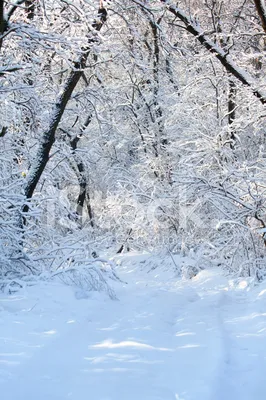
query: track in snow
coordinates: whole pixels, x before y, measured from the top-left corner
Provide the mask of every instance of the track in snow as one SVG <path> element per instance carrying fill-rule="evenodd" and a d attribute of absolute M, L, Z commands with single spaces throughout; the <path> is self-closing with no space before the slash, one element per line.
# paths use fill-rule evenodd
<path fill-rule="evenodd" d="M 266 400 L 266 315 L 264 311 L 266 296 L 261 288 L 249 292 L 236 286 L 230 287 L 227 279 L 217 270 L 204 271 L 193 281 L 178 281 L 173 278 L 163 282 L 147 273 L 121 268 L 120 275 L 130 283 L 117 289 L 119 301 L 113 301 L 94 294 L 90 299 L 76 299 L 71 289 L 58 285 L 33 287 L 25 295 L 8 298 L 0 297 L 0 385 L 1 397 L 6 400 L 84 400 L 254 400 Z"/>

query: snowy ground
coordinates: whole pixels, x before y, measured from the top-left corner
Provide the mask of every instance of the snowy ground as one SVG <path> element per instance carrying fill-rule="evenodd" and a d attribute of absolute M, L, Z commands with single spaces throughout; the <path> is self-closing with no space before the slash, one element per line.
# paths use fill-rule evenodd
<path fill-rule="evenodd" d="M 95 293 L 86 299 L 77 296 L 72 288 L 57 284 L 42 283 L 28 289 L 23 293 L 8 297 L 0 294 L 0 397 L 5 400 L 88 400 L 266 400 L 266 284 L 253 288 L 244 280 L 237 283 L 229 280 L 217 269 L 203 271 L 193 280 L 183 281 L 156 269 L 148 273 L 140 265 L 124 262 L 118 269 L 119 276 L 129 284 L 116 284 L 116 290 L 119 300 L 115 301 Z"/>

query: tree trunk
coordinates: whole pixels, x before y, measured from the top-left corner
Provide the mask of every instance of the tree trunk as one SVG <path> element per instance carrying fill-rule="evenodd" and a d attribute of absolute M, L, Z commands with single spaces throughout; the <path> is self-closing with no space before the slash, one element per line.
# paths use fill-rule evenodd
<path fill-rule="evenodd" d="M 78 180 L 80 186 L 80 190 L 79 195 L 77 201 L 77 207 L 76 211 L 79 216 L 82 217 L 85 202 L 86 202 L 88 215 L 90 220 L 90 224 L 92 228 L 94 227 L 93 216 L 88 186 L 88 180 L 86 171 L 85 166 L 81 158 L 76 153 L 78 143 L 82 136 L 83 131 L 88 127 L 92 119 L 93 115 L 91 113 L 87 118 L 81 130 L 81 134 L 74 137 L 70 142 L 71 147 L 73 151 L 73 156 L 79 173 Z"/>
<path fill-rule="evenodd" d="M 233 80 L 229 78 L 229 85 L 228 104 L 228 121 L 230 132 L 230 138 L 231 140 L 230 145 L 231 149 L 234 149 L 235 138 L 235 130 L 233 126 L 236 116 L 236 86 Z"/>
<path fill-rule="evenodd" d="M 0 35 L 2 36 L 5 30 L 6 20 L 5 22 L 4 13 L 4 0 L 0 0 Z M 1 51 L 3 39 L 1 37 L 0 42 L 0 49 Z"/>
<path fill-rule="evenodd" d="M 34 20 L 33 19 L 35 15 L 35 6 L 36 0 L 26 0 L 25 2 L 27 18 L 30 20 Z"/>
<path fill-rule="evenodd" d="M 33 198 L 32 196 L 49 159 L 49 154 L 55 140 L 55 134 L 69 100 L 70 100 L 72 94 L 83 73 L 83 69 L 85 68 L 87 59 L 90 53 L 91 47 L 96 40 L 92 32 L 92 37 L 89 41 L 89 45 L 85 49 L 79 60 L 75 63 L 74 68 L 67 80 L 62 91 L 56 102 L 52 113 L 50 125 L 46 131 L 43 134 L 39 148 L 37 152 L 36 158 L 31 168 L 25 188 L 25 194 L 27 199 Z M 98 11 L 98 17 L 91 26 L 95 30 L 99 32 L 107 18 L 107 12 L 105 8 L 100 8 Z M 23 209 L 25 212 L 28 211 L 28 205 L 25 205 Z"/>
<path fill-rule="evenodd" d="M 266 31 L 266 9 L 264 0 L 254 0 L 255 5 L 259 16 L 261 20 L 262 27 L 265 33 Z"/>

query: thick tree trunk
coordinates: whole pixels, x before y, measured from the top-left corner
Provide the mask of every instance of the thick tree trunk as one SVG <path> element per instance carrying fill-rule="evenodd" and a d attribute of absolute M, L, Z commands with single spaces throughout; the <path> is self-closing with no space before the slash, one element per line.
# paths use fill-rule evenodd
<path fill-rule="evenodd" d="M 43 134 L 39 148 L 34 162 L 30 170 L 25 188 L 25 194 L 27 199 L 31 198 L 49 159 L 49 154 L 55 139 L 55 135 L 56 131 L 66 107 L 77 84 L 82 76 L 84 67 L 86 66 L 86 61 L 89 55 L 91 47 L 90 46 L 95 42 L 95 38 L 92 33 L 92 39 L 89 40 L 89 46 L 85 49 L 83 54 L 77 62 L 75 63 L 74 68 L 67 80 L 61 93 L 57 100 L 53 110 L 49 127 Z M 100 8 L 98 12 L 98 17 L 93 24 L 93 29 L 99 32 L 107 18 L 107 12 L 105 8 Z M 28 205 L 24 205 L 24 211 L 28 211 Z"/>
<path fill-rule="evenodd" d="M 1 35 L 4 31 L 4 0 L 0 0 L 0 29 Z"/>
<path fill-rule="evenodd" d="M 0 35 L 2 36 L 5 30 L 6 20 L 5 22 L 4 13 L 4 0 L 0 0 Z M 0 42 L 0 49 L 1 51 L 3 39 L 1 37 Z"/>
<path fill-rule="evenodd" d="M 264 31 L 265 33 L 266 31 L 266 9 L 264 0 L 254 0 L 255 5 L 259 16 L 261 20 L 261 24 Z"/>
<path fill-rule="evenodd" d="M 8 29 L 8 24 L 10 20 L 10 19 L 15 12 L 17 8 L 25 2 L 25 0 L 18 0 L 12 4 L 12 5 L 7 11 L 5 16 L 4 4 L 5 2 L 4 0 L 0 0 L 0 31 L 1 37 Z M 2 38 L 0 38 L 0 50 L 2 46 Z M 36 0 L 34 0 L 29 1 L 32 2 Z"/>
<path fill-rule="evenodd" d="M 67 104 L 79 80 L 82 73 L 82 69 L 87 57 L 87 53 L 84 57 L 82 55 L 83 61 L 79 61 L 78 70 L 72 71 L 64 87 L 63 92 L 58 99 L 56 103 L 52 114 L 51 121 L 50 125 L 47 131 L 43 133 L 40 146 L 37 153 L 36 158 L 29 173 L 27 183 L 25 189 L 25 194 L 28 199 L 31 198 L 36 187 L 44 170 L 49 159 L 49 154 L 52 146 L 55 140 L 55 133 L 62 116 L 65 110 Z"/>

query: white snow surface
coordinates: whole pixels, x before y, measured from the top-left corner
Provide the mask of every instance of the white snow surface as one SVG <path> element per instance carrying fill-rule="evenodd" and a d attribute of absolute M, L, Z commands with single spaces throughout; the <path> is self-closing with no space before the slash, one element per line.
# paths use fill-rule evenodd
<path fill-rule="evenodd" d="M 121 263 L 116 272 L 128 284 L 114 283 L 118 301 L 112 300 L 103 294 L 95 293 L 85 294 L 59 283 L 41 282 L 13 295 L 0 294 L 0 387 L 1 399 L 9 400 L 166 400 L 266 400 L 266 283 L 255 286 L 246 279 L 231 280 L 220 270 L 215 268 L 203 270 L 191 280 L 179 279 L 174 274 L 157 268 L 147 272 L 139 258 L 132 259 L 121 256 Z"/>

